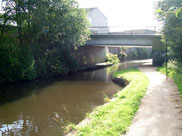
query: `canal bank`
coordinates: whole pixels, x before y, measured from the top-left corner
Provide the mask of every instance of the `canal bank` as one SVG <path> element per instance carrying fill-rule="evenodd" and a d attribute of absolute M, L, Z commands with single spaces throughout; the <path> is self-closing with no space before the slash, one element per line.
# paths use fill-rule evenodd
<path fill-rule="evenodd" d="M 140 71 L 144 73 L 148 78 L 150 82 L 147 92 L 140 104 L 133 100 L 130 104 L 123 102 L 124 99 L 127 99 L 127 95 L 132 98 L 134 98 L 132 94 L 133 89 L 139 90 L 143 87 L 141 83 L 139 89 L 135 85 L 134 88 L 129 88 L 129 92 L 124 95 L 123 94 L 128 87 L 125 88 L 120 92 L 108 103 L 95 109 L 94 112 L 88 115 L 85 121 L 82 122 L 78 125 L 73 127 L 74 131 L 66 136 L 91 136 L 95 135 L 104 136 L 108 135 L 113 136 L 122 136 L 120 135 L 127 136 L 158 136 L 156 135 L 165 136 L 181 136 L 182 132 L 181 128 L 182 124 L 181 120 L 182 118 L 182 104 L 180 100 L 179 93 L 176 85 L 175 85 L 173 80 L 168 78 L 166 79 L 165 75 L 161 74 L 155 70 L 156 68 L 148 65 L 144 65 L 146 66 L 139 67 Z M 130 76 L 129 75 L 130 79 L 134 76 L 135 82 L 137 77 L 134 72 Z M 122 73 L 117 72 L 116 74 L 122 74 L 118 77 L 123 77 Z M 129 104 L 134 106 L 130 109 L 128 108 Z M 135 110 L 136 114 L 132 113 L 132 110 Z M 141 93 L 139 98 L 145 94 Z M 118 105 L 114 102 L 118 100 Z M 121 107 L 121 111 L 117 113 L 117 112 Z M 122 106 L 127 107 L 122 109 Z M 134 119 L 131 118 L 135 115 Z M 132 80 L 130 80 L 130 84 L 131 84 Z M 139 82 L 145 82 L 140 80 Z M 138 107 L 139 105 L 139 110 L 137 111 Z M 131 123 L 131 125 L 128 129 L 128 127 Z"/>
<path fill-rule="evenodd" d="M 146 76 L 141 72 L 137 69 L 127 69 L 129 70 L 124 70 L 114 73 L 113 78 L 114 76 L 115 82 L 118 78 L 117 82 L 120 81 L 122 85 L 123 83 L 128 85 L 122 90 L 118 90 L 118 93 L 114 95 L 114 97 L 107 103 L 94 109 L 94 111 L 88 115 L 86 119 L 76 126 L 70 128 L 75 130 L 71 132 L 66 135 L 67 136 L 98 136 L 96 135 L 103 136 L 109 135 L 112 136 L 118 136 L 126 132 L 126 131 L 128 127 L 131 123 L 133 117 L 137 111 L 140 104 L 140 99 L 144 96 L 148 86 L 148 80 Z"/>
<path fill-rule="evenodd" d="M 87 65 L 83 65 L 79 68 L 77 72 L 89 70 L 94 70 L 108 67 L 114 65 L 112 63 L 102 62 L 104 63 L 99 63 Z"/>
<path fill-rule="evenodd" d="M 19 83 L 12 85 L 1 87 L 0 92 L 1 93 L 0 98 L 0 135 L 28 135 L 33 136 L 38 135 L 50 135 L 59 136 L 63 133 L 62 127 L 69 122 L 76 124 L 85 118 L 87 112 L 91 112 L 95 108 L 99 106 L 104 104 L 104 96 L 108 96 L 110 99 L 116 93 L 120 87 L 111 81 L 111 74 L 116 71 L 133 67 L 137 67 L 143 64 L 148 62 L 149 60 L 143 61 L 131 61 L 125 62 L 119 65 L 115 65 L 107 68 L 90 71 L 86 71 L 65 77 L 57 78 L 56 80 L 44 82 L 43 83 L 38 81 L 34 82 L 26 83 Z"/>

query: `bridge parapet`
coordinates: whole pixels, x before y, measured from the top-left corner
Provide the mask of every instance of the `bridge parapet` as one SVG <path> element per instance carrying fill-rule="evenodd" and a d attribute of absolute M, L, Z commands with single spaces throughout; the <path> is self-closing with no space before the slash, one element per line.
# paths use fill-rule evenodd
<path fill-rule="evenodd" d="M 140 35 L 145 34 L 143 35 L 148 35 L 153 34 L 151 35 L 157 34 L 161 34 L 162 30 L 162 26 L 92 26 L 90 29 L 92 33 L 92 34 L 97 35 L 101 34 L 116 35 L 135 35 L 139 34 Z"/>
<path fill-rule="evenodd" d="M 86 45 L 89 46 L 153 46 L 154 41 L 156 43 L 155 41 L 159 41 L 160 43 L 161 37 L 163 35 L 115 35 L 101 34 L 103 35 L 99 34 L 101 35 L 91 35 L 91 40 L 87 41 Z"/>

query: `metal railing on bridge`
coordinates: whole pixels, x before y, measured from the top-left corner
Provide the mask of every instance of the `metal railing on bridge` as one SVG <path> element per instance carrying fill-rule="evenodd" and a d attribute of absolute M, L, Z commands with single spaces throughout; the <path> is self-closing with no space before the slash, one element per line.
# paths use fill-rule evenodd
<path fill-rule="evenodd" d="M 162 26 L 128 26 L 130 27 L 126 26 L 92 26 L 94 27 L 90 27 L 91 33 L 94 35 L 155 35 L 162 34 Z"/>

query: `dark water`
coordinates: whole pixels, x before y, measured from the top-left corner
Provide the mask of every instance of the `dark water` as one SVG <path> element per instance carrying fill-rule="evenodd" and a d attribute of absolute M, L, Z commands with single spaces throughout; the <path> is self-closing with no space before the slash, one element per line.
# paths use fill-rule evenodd
<path fill-rule="evenodd" d="M 96 70 L 83 72 L 52 81 L 39 81 L 18 83 L 9 85 L 5 85 L 0 87 L 0 135 L 21 136 L 62 136 L 62 128 L 67 122 L 78 123 L 86 117 L 86 113 L 90 112 L 96 107 L 104 103 L 104 98 L 106 95 L 111 98 L 118 91 L 120 87 L 113 83 L 110 78 L 112 73 L 118 70 L 137 66 L 150 61 L 148 60 L 144 61 L 131 61 L 123 63 L 120 65 L 113 66 L 103 69 Z"/>

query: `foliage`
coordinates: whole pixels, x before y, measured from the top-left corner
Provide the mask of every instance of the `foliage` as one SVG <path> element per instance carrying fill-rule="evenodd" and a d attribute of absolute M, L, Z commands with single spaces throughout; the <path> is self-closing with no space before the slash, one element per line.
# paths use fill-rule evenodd
<path fill-rule="evenodd" d="M 106 56 L 106 61 L 109 63 L 116 64 L 120 62 L 118 56 L 111 53 L 107 53 Z"/>
<path fill-rule="evenodd" d="M 139 59 L 150 58 L 151 56 L 150 52 L 146 50 L 148 49 L 146 48 L 136 48 L 138 56 L 137 55 L 137 59 Z"/>
<path fill-rule="evenodd" d="M 182 16 L 182 1 L 180 0 L 166 0 L 158 3 L 158 8 L 156 11 L 159 21 L 160 20 L 164 23 L 164 27 L 163 32 L 164 30 L 164 35 L 163 42 L 166 42 L 168 47 L 168 54 L 170 62 L 168 64 L 168 76 L 172 78 L 174 78 L 174 80 L 177 85 L 180 92 L 181 98 L 182 96 L 182 86 L 181 82 L 182 78 L 182 69 L 181 71 L 182 65 L 181 63 L 182 59 Z M 165 67 L 161 67 L 163 68 L 158 68 L 158 70 L 164 73 L 165 71 Z"/>
<path fill-rule="evenodd" d="M 181 66 L 182 64 L 180 63 L 175 63 L 170 61 L 168 64 L 167 73 L 169 77 L 174 79 L 174 81 L 176 84 L 178 88 L 180 95 L 181 99 L 182 97 L 182 83 L 181 85 L 182 79 L 182 75 Z M 161 67 L 157 68 L 157 70 L 165 74 L 166 74 L 166 69 L 164 65 L 163 67 Z"/>
<path fill-rule="evenodd" d="M 36 75 L 35 71 L 34 66 L 33 56 L 30 54 L 30 50 L 26 46 L 23 48 L 19 48 L 18 45 L 14 44 L 15 42 L 13 39 L 5 38 L 4 37 L 0 45 L 0 59 L 1 57 L 0 66 L 0 83 L 16 81 L 17 80 L 30 80 L 34 79 Z"/>
<path fill-rule="evenodd" d="M 96 135 L 103 136 L 120 136 L 120 135 L 125 133 L 128 127 L 131 123 L 133 118 L 139 107 L 141 98 L 145 95 L 146 90 L 149 83 L 148 79 L 145 75 L 145 74 L 136 69 L 128 69 L 130 70 L 126 70 L 114 73 L 114 77 L 120 78 L 121 77 L 130 81 L 129 85 L 125 87 L 122 91 L 119 91 L 115 96 L 114 94 L 115 97 L 106 104 L 95 109 L 94 112 L 88 115 L 88 119 L 89 121 L 86 125 L 82 126 L 76 126 L 76 135 L 81 136 L 98 136 Z"/>
<path fill-rule="evenodd" d="M 155 51 L 155 53 L 154 51 L 152 55 L 153 57 L 153 65 L 156 66 L 162 66 L 164 64 L 165 60 L 165 56 L 166 56 L 164 52 L 159 51 Z"/>
<path fill-rule="evenodd" d="M 67 73 L 75 70 L 76 66 L 76 63 L 71 54 L 72 51 L 83 45 L 88 38 L 90 33 L 88 27 L 88 22 L 86 16 L 86 12 L 82 9 L 78 9 L 78 3 L 74 0 L 19 0 L 4 0 L 5 6 L 3 7 L 4 13 L 0 15 L 0 48 L 10 50 L 8 53 L 13 49 L 15 52 L 14 54 L 6 54 L 2 51 L 0 55 L 7 60 L 4 60 L 15 69 L 20 69 L 19 74 L 22 75 L 17 77 L 13 75 L 14 71 L 11 70 L 11 67 L 0 70 L 5 73 L 7 74 L 6 81 L 11 81 L 22 79 L 32 79 L 41 77 L 45 77 L 54 76 Z M 7 39 L 12 39 L 7 42 L 3 42 Z M 1 60 L 1 64 L 5 65 L 2 59 Z"/>
<path fill-rule="evenodd" d="M 126 57 L 127 57 L 127 53 L 126 52 L 128 48 L 126 47 L 121 47 L 120 49 L 120 53 L 118 55 L 118 59 L 119 57 L 120 61 L 125 61 Z"/>
<path fill-rule="evenodd" d="M 182 59 L 182 53 L 181 55 L 182 49 L 182 12 L 182 1 L 180 0 L 163 0 L 165 1 L 160 1 L 158 4 L 158 9 L 156 10 L 156 14 L 159 20 L 163 22 L 164 23 L 164 27 L 163 32 L 164 30 L 164 36 L 163 41 L 167 43 L 168 49 L 169 58 L 172 60 L 174 60 L 181 61 Z"/>
<path fill-rule="evenodd" d="M 136 59 L 134 60 L 139 59 L 147 59 L 152 57 L 152 49 L 142 48 L 128 48 L 127 53 L 127 59 L 131 60 L 132 59 Z"/>
<path fill-rule="evenodd" d="M 55 47 L 48 51 L 48 52 L 46 51 L 45 53 L 41 52 L 45 50 L 43 49 L 41 49 L 46 47 L 44 45 L 38 46 L 41 47 L 41 48 L 37 48 L 36 44 L 35 46 L 35 51 L 34 49 L 35 57 L 35 64 L 38 76 L 41 77 L 45 77 L 61 75 L 65 74 L 69 72 L 75 72 L 77 68 L 78 65 L 77 64 L 73 57 L 69 54 L 71 54 L 69 50 L 69 49 L 61 47 Z"/>
<path fill-rule="evenodd" d="M 132 60 L 143 59 L 147 59 L 152 58 L 152 48 L 144 48 L 128 47 L 123 47 L 119 48 L 115 47 L 110 47 L 109 50 L 110 53 L 117 54 L 119 59 L 121 62 L 127 60 Z"/>

